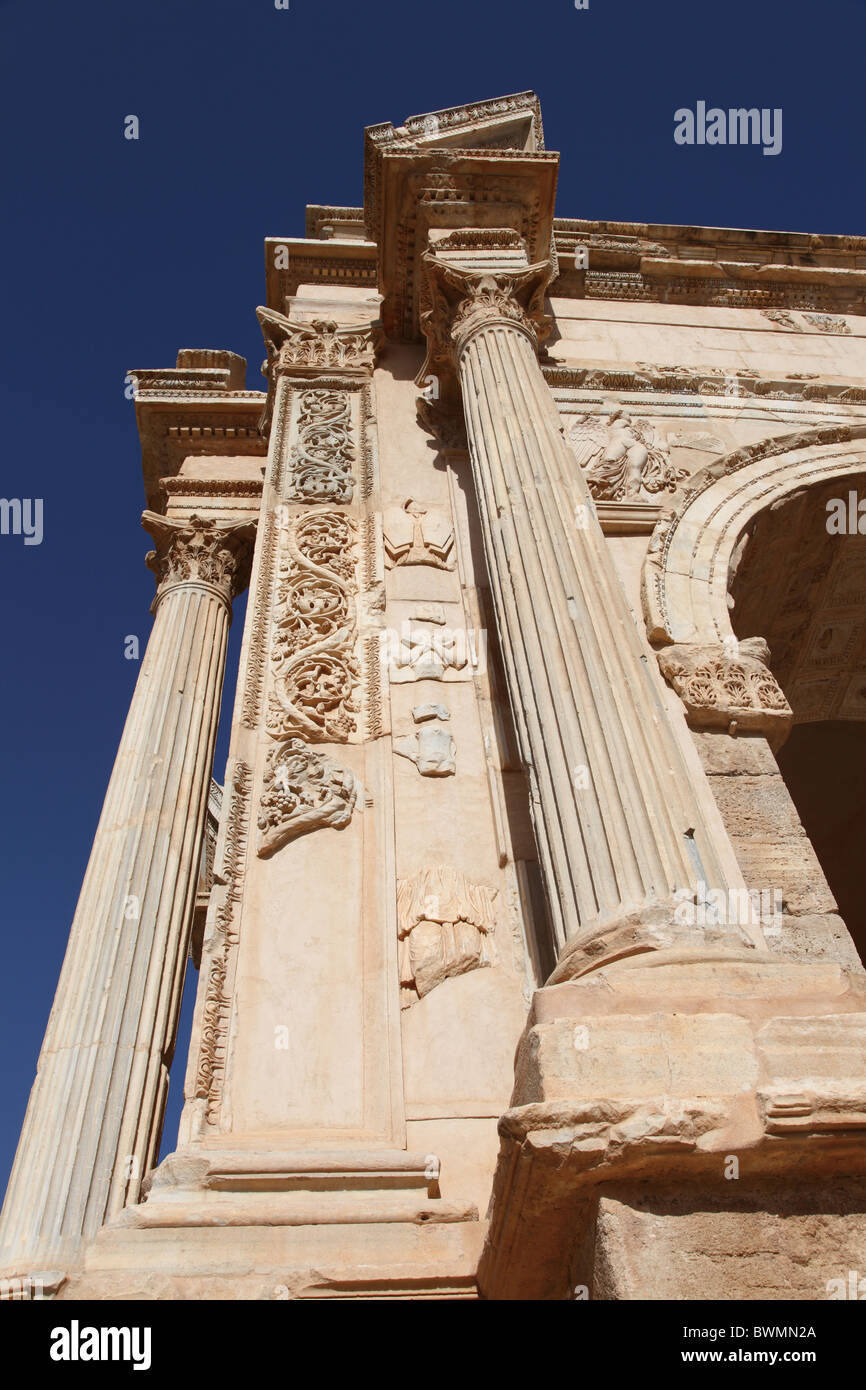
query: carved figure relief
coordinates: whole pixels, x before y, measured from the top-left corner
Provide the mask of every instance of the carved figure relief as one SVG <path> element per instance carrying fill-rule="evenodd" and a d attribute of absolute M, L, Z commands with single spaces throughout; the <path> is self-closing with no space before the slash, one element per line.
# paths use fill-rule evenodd
<path fill-rule="evenodd" d="M 570 439 L 592 495 L 598 501 L 654 501 L 659 493 L 676 491 L 679 480 L 686 476 L 687 470 L 677 469 L 671 460 L 668 449 L 657 442 L 653 427 L 646 420 L 634 420 L 624 411 L 616 410 L 606 416 L 584 415 L 571 428 Z"/>
<path fill-rule="evenodd" d="M 493 891 L 485 886 L 473 883 L 461 872 L 447 866 L 435 866 L 398 881 L 398 930 L 400 949 L 401 1007 L 409 1007 L 449 977 L 460 975 L 493 963 Z"/>
<path fill-rule="evenodd" d="M 427 679 L 437 680 L 470 678 L 474 667 L 478 667 L 479 659 L 475 646 L 475 633 L 470 629 L 455 629 L 430 625 L 421 626 L 407 621 L 399 631 L 391 630 L 384 634 L 386 642 L 383 653 L 392 683 L 404 683 Z"/>
<path fill-rule="evenodd" d="M 360 681 L 360 667 L 354 651 L 357 634 L 354 575 L 356 528 L 351 518 L 340 512 L 323 510 L 281 519 L 273 635 L 271 650 L 272 686 L 265 725 L 273 738 L 299 735 L 314 741 L 346 741 L 358 729 L 354 716 L 360 707 L 355 691 Z"/>
<path fill-rule="evenodd" d="M 801 312 L 800 317 L 808 327 L 805 328 L 788 309 L 770 309 L 761 311 L 764 317 L 776 325 L 786 330 L 796 332 L 807 332 L 811 330 L 826 333 L 840 335 L 850 335 L 851 330 L 844 317 L 822 313 Z"/>
<path fill-rule="evenodd" d="M 410 498 L 400 507 L 388 507 L 383 514 L 383 530 L 388 567 L 403 565 L 429 565 L 443 569 L 453 569 L 453 529 L 450 521 L 442 512 L 430 511 Z"/>
<path fill-rule="evenodd" d="M 422 776 L 441 777 L 452 775 L 456 772 L 456 745 L 449 731 L 435 720 L 450 720 L 450 712 L 444 705 L 429 703 L 414 707 L 413 720 L 423 726 L 413 733 L 395 740 L 394 745 L 395 753 L 414 762 Z"/>
<path fill-rule="evenodd" d="M 258 815 L 258 856 L 267 857 L 293 839 L 325 826 L 341 829 L 350 823 L 357 796 L 358 785 L 354 775 L 298 738 L 293 738 L 271 750 L 268 757 Z"/>

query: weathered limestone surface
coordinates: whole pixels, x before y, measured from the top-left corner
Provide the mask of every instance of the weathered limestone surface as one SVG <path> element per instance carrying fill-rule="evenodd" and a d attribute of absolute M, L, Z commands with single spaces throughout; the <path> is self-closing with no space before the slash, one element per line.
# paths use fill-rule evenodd
<path fill-rule="evenodd" d="M 521 93 L 366 130 L 363 208 L 308 207 L 306 237 L 266 239 L 265 390 L 246 390 L 244 361 L 229 351 L 182 349 L 173 368 L 133 372 L 158 590 L 155 623 L 100 821 L 1 1222 L 0 1273 L 64 1298 L 811 1299 L 861 1264 L 866 1227 L 866 974 L 776 757 L 798 724 L 866 720 L 866 555 L 856 535 L 829 539 L 822 509 L 866 478 L 866 241 L 856 238 L 591 222 L 553 217 L 558 155 L 545 149 L 538 98 Z M 255 529 L 247 612 L 216 841 L 202 846 L 231 597 L 246 580 Z M 194 911 L 193 959 L 200 973 L 179 1135 L 160 1133 Z"/>
<path fill-rule="evenodd" d="M 591 1298 L 606 1300 L 652 1299 L 657 1300 L 826 1300 L 841 1281 L 847 1293 L 850 1270 L 859 1270 L 866 1231 L 866 1185 L 845 1181 L 824 1183 L 750 1184 L 738 1182 L 736 1193 L 713 1191 L 708 1183 L 686 1185 L 673 1189 L 632 1185 L 600 1197 L 595 1218 L 595 1252 L 593 1269 L 578 1271 L 590 1280 Z"/>

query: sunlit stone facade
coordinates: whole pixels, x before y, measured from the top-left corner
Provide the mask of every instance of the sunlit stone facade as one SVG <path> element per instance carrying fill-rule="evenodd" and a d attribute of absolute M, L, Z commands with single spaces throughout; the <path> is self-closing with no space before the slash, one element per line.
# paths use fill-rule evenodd
<path fill-rule="evenodd" d="M 245 390 L 245 362 L 228 351 L 181 350 L 174 368 L 134 372 L 156 595 L 151 635 L 86 875 L 0 1226 L 2 1277 L 61 1298 L 826 1298 L 828 1282 L 863 1264 L 866 1130 L 866 922 L 857 879 L 863 820 L 852 770 L 866 766 L 866 548 L 857 509 L 866 492 L 866 243 L 858 238 L 590 222 L 553 216 L 559 155 L 545 150 L 538 99 L 525 93 L 366 130 L 363 208 L 308 207 L 306 238 L 266 240 L 265 391 Z M 250 584 L 222 803 L 210 779 L 232 600 Z M 175 1149 L 157 1162 L 183 980 L 189 955 L 200 972 L 192 1045 L 171 1071 L 186 1100 Z"/>

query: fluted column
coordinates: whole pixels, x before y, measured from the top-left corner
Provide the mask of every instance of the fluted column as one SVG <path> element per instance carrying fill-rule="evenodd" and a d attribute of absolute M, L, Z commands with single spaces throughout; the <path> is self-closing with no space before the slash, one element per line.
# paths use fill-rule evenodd
<path fill-rule="evenodd" d="M 559 415 L 537 361 L 537 323 L 549 267 L 541 265 L 505 272 L 475 272 L 426 254 L 433 304 L 425 318 L 435 370 L 450 356 L 459 377 L 486 554 L 512 706 L 532 785 L 535 828 L 559 948 L 594 931 L 598 938 L 585 955 L 600 962 L 639 944 L 642 928 L 622 923 L 629 914 L 641 918 L 656 945 L 677 944 L 669 907 L 674 893 L 702 880 L 712 888 L 729 886 L 731 864 L 722 862 L 699 805 L 661 698 L 650 676 L 626 596 L 611 562 L 582 473 L 563 439 Z"/>
<path fill-rule="evenodd" d="M 156 1159 L 185 968 L 224 670 L 232 597 L 246 583 L 253 526 L 190 519 L 181 523 L 147 512 L 142 520 L 158 546 L 147 558 L 158 579 L 154 625 L 133 696 L 86 871 L 0 1223 L 0 1269 L 19 1274 L 73 1263 L 83 1242 L 138 1193 L 141 1181 Z"/>

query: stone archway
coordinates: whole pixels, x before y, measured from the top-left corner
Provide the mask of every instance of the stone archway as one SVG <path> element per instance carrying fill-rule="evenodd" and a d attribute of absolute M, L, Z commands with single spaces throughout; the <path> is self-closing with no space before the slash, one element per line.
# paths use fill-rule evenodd
<path fill-rule="evenodd" d="M 817 428 L 762 441 L 712 463 L 691 477 L 657 525 L 649 549 L 643 577 L 643 606 L 650 640 L 656 644 L 720 644 L 736 636 L 731 622 L 728 595 L 730 569 L 736 566 L 738 545 L 756 516 L 802 489 L 831 480 L 854 476 L 866 470 L 866 424 Z"/>
<path fill-rule="evenodd" d="M 644 569 L 644 613 L 663 673 L 680 695 L 747 881 L 757 875 L 778 877 L 785 900 L 785 926 L 776 947 L 852 962 L 851 946 L 834 906 L 837 901 L 862 957 L 866 959 L 866 914 L 859 889 L 861 841 L 866 822 L 860 789 L 866 781 L 866 538 L 856 530 L 856 498 L 866 496 L 866 431 L 861 427 L 833 426 L 766 441 L 735 453 L 694 475 L 656 529 Z M 828 502 L 855 494 L 855 534 L 828 533 Z M 707 739 L 707 729 L 739 736 Z"/>
<path fill-rule="evenodd" d="M 866 496 L 866 470 L 821 482 L 790 494 L 755 517 L 737 545 L 730 580 L 731 622 L 738 639 L 760 633 L 768 643 L 772 672 L 782 686 L 793 713 L 791 734 L 776 754 L 782 775 L 862 959 L 866 957 L 866 905 L 862 889 L 863 844 L 866 828 L 866 670 L 866 517 L 860 534 L 857 502 Z M 835 529 L 841 510 L 845 530 Z"/>

